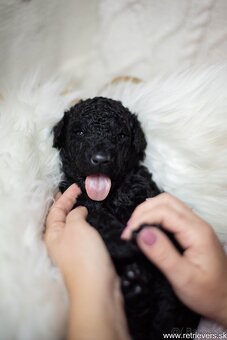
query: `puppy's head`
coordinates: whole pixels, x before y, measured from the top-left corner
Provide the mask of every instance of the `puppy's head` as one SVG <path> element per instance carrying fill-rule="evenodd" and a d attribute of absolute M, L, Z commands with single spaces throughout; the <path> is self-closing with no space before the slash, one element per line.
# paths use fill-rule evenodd
<path fill-rule="evenodd" d="M 78 178 L 82 179 L 86 191 L 89 198 L 93 200 L 102 201 L 107 197 L 111 189 L 115 187 L 128 172 L 139 164 L 139 161 L 143 160 L 146 146 L 146 140 L 137 117 L 133 114 L 118 101 L 101 97 L 81 101 L 69 110 L 58 124 L 54 127 L 54 146 L 60 150 L 65 176 L 78 183 Z"/>

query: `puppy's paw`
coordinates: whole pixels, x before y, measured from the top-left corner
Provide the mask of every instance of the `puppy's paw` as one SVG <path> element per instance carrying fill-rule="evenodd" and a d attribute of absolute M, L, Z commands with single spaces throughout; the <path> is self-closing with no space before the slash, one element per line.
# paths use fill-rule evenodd
<path fill-rule="evenodd" d="M 136 298 L 142 294 L 144 294 L 144 290 L 146 286 L 146 281 L 137 263 L 134 263 L 126 265 L 124 272 L 121 276 L 122 289 L 127 298 L 132 299 L 132 298 Z"/>

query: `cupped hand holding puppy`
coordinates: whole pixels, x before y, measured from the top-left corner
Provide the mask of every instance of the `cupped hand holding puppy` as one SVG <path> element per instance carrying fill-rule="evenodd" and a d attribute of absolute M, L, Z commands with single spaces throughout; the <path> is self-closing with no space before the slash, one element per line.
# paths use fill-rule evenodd
<path fill-rule="evenodd" d="M 94 338 L 102 340 L 110 339 L 114 340 L 129 339 L 125 316 L 123 310 L 123 300 L 120 291 L 120 284 L 109 255 L 104 244 L 97 231 L 86 222 L 87 210 L 83 207 L 79 207 L 71 211 L 77 197 L 80 193 L 79 188 L 74 184 L 67 189 L 63 195 L 60 195 L 51 208 L 47 218 L 44 239 L 50 256 L 55 265 L 59 267 L 63 275 L 69 295 L 70 303 L 69 324 L 68 339 L 80 339 L 86 340 Z"/>
<path fill-rule="evenodd" d="M 141 224 L 156 225 L 162 225 L 163 228 L 173 233 L 176 239 L 184 250 L 182 256 L 163 232 L 155 226 L 151 227 L 147 227 L 140 231 L 137 237 L 137 243 L 146 256 L 162 271 L 172 285 L 173 289 L 181 300 L 189 307 L 195 311 L 216 321 L 227 327 L 227 257 L 211 226 L 201 219 L 179 200 L 168 194 L 160 194 L 159 196 L 149 199 L 137 207 L 131 217 L 126 228 L 121 236 L 124 240 L 130 239 L 132 231 L 138 229 Z"/>

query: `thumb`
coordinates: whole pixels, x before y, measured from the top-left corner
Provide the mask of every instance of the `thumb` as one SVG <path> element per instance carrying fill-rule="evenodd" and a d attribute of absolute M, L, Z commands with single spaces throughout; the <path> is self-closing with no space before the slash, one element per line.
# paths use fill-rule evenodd
<path fill-rule="evenodd" d="M 169 281 L 173 286 L 179 286 L 179 284 L 183 284 L 187 279 L 189 271 L 190 272 L 189 268 L 190 264 L 177 250 L 167 236 L 160 230 L 155 227 L 146 227 L 138 234 L 137 239 L 137 243 L 140 248 L 147 258 L 160 269 Z"/>
<path fill-rule="evenodd" d="M 77 222 L 82 220 L 86 220 L 88 213 L 88 212 L 87 208 L 83 206 L 80 206 L 72 210 L 71 211 L 68 215 L 66 221 L 69 222 Z"/>

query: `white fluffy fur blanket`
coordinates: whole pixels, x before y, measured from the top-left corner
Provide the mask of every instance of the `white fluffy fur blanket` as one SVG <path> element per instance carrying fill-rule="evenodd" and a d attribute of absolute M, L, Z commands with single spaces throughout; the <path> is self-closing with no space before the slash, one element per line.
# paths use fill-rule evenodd
<path fill-rule="evenodd" d="M 148 140 L 146 163 L 160 188 L 175 195 L 191 206 L 194 210 L 212 224 L 221 239 L 225 241 L 227 233 L 227 69 L 227 65 L 201 70 L 194 70 L 158 79 L 151 82 L 134 85 L 129 83 L 112 85 L 100 92 L 79 94 L 62 95 L 66 85 L 55 81 L 40 84 L 35 77 L 29 78 L 22 84 L 9 87 L 2 94 L 0 102 L 0 133 L 1 137 L 0 150 L 0 259 L 1 267 L 0 290 L 0 339 L 9 340 L 60 340 L 64 334 L 67 309 L 67 298 L 60 274 L 51 264 L 42 240 L 43 225 L 47 211 L 60 180 L 60 164 L 57 151 L 52 148 L 52 138 L 51 129 L 70 105 L 71 100 L 78 96 L 85 97 L 100 94 L 120 100 L 134 112 L 138 113 Z"/>

